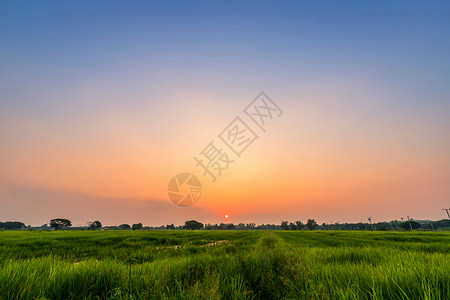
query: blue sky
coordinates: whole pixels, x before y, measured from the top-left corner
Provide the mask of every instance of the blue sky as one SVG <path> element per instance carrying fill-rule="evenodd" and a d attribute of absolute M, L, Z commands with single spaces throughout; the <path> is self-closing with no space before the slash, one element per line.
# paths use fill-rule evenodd
<path fill-rule="evenodd" d="M 130 145 L 131 149 L 156 149 L 152 155 L 166 162 L 168 170 L 176 172 L 176 163 L 162 153 L 167 151 L 183 160 L 183 154 L 174 150 L 174 140 L 203 142 L 221 130 L 221 126 L 262 90 L 282 101 L 287 116 L 267 143 L 283 142 L 277 151 L 273 146 L 256 151 L 255 157 L 271 151 L 279 157 L 284 148 L 296 149 L 301 155 L 304 141 L 310 145 L 304 154 L 320 151 L 321 155 L 310 159 L 332 159 L 330 170 L 337 168 L 340 151 L 371 153 L 369 166 L 375 166 L 383 160 L 405 159 L 413 174 L 424 176 L 426 170 L 440 177 L 424 188 L 436 199 L 435 207 L 426 212 L 428 217 L 438 217 L 437 206 L 446 205 L 450 190 L 442 185 L 449 177 L 450 79 L 450 3 L 443 1 L 319 1 L 230 1 L 222 2 L 200 1 L 173 2 L 161 1 L 5 1 L 0 6 L 0 138 L 3 170 L 0 174 L 4 195 L 10 195 L 11 186 L 22 185 L 25 190 L 45 186 L 46 196 L 51 189 L 87 194 L 108 184 L 107 178 L 103 183 L 85 190 L 69 176 L 65 181 L 52 180 L 49 172 L 69 173 L 69 166 L 45 167 L 54 163 L 42 153 L 68 161 L 79 158 L 80 152 L 87 157 L 114 157 L 132 153 L 120 145 Z M 152 189 L 146 193 L 121 192 L 124 198 L 162 199 L 165 187 L 150 175 Z M 399 198 L 398 208 L 408 200 L 403 192 L 417 180 L 402 178 L 409 184 L 401 185 L 388 197 Z M 180 126 L 196 130 L 193 135 L 179 134 Z M 219 211 L 228 208 L 218 205 L 198 208 Z M 98 169 L 86 161 L 82 173 Z M 392 218 L 396 216 L 383 213 L 385 206 L 380 205 L 380 218 Z M 282 173 L 292 174 L 287 163 L 279 167 Z M 242 220 L 253 220 L 250 211 L 242 212 Z M 359 166 L 361 174 L 371 173 L 370 167 Z M 141 163 L 152 165 L 154 159 L 143 157 Z M 262 215 L 256 218 L 262 222 L 275 220 Z M 351 161 L 352 154 L 342 155 L 342 162 Z M 192 144 L 188 157 L 200 148 Z M 324 170 L 323 177 L 332 178 L 333 172 Z M 109 193 L 98 195 L 93 193 L 92 197 L 114 197 Z M 310 209 L 311 213 L 322 214 L 318 206 Z M 110 147 L 117 147 L 121 154 L 112 154 Z M 308 201 L 299 190 L 296 198 Z M 20 217 L 19 208 L 9 213 Z M 315 170 L 320 165 L 311 163 L 310 168 Z M 371 180 L 366 186 L 377 185 Z M 423 195 L 414 200 L 419 204 Z M 415 211 L 423 211 L 420 204 Z"/>

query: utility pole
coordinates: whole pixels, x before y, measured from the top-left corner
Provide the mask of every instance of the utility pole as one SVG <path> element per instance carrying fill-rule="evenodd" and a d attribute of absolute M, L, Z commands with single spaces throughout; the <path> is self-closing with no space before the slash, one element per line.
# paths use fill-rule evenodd
<path fill-rule="evenodd" d="M 407 216 L 410 228 L 411 232 L 412 231 L 412 227 L 411 222 L 409 216 Z"/>
<path fill-rule="evenodd" d="M 372 217 L 369 217 L 368 219 L 370 226 L 371 224 L 372 230 L 373 231 L 374 231 L 374 227 L 372 221 Z"/>
<path fill-rule="evenodd" d="M 445 210 L 447 213 L 449 220 L 450 218 L 450 213 L 449 212 L 450 208 L 445 209 L 444 207 L 443 210 Z"/>

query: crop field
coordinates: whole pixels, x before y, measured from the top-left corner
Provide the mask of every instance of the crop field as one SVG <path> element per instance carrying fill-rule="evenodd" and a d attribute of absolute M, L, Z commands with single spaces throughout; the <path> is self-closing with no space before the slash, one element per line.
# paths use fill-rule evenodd
<path fill-rule="evenodd" d="M 414 232 L 294 231 L 206 231 L 163 230 L 159 231 L 0 231 L 0 299 L 450 299 L 450 233 Z"/>

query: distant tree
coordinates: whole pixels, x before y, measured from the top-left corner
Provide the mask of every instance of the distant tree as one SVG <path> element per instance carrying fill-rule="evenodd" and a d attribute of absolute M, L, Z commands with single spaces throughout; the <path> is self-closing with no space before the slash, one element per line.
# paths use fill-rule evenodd
<path fill-rule="evenodd" d="M 246 223 L 246 228 L 249 229 L 255 229 L 256 225 L 255 223 L 248 223 L 247 225 Z"/>
<path fill-rule="evenodd" d="M 398 225 L 398 221 L 396 220 L 390 222 L 391 228 L 391 229 L 396 230 L 397 230 Z"/>
<path fill-rule="evenodd" d="M 305 225 L 300 221 L 295 221 L 295 224 L 297 228 L 297 230 L 301 230 L 303 229 Z"/>
<path fill-rule="evenodd" d="M 137 223 L 139 224 L 133 224 L 132 227 L 133 230 L 141 230 L 143 227 L 142 223 Z"/>
<path fill-rule="evenodd" d="M 306 228 L 309 230 L 314 230 L 317 226 L 317 224 L 315 220 L 313 219 L 308 219 L 306 224 Z"/>
<path fill-rule="evenodd" d="M 262 224 L 257 227 L 257 228 L 261 230 L 275 230 L 280 229 L 280 225 L 268 224 Z"/>
<path fill-rule="evenodd" d="M 418 222 L 412 221 L 410 221 L 412 229 L 417 229 L 421 228 L 421 226 Z M 410 230 L 410 226 L 408 221 L 402 223 L 398 226 L 401 227 L 403 229 Z"/>
<path fill-rule="evenodd" d="M 95 221 L 90 223 L 89 224 L 89 229 L 92 230 L 98 229 L 103 227 L 102 226 L 102 225 L 100 221 Z"/>
<path fill-rule="evenodd" d="M 184 227 L 185 229 L 196 230 L 203 228 L 204 225 L 201 223 L 197 221 L 193 220 L 188 220 L 190 221 L 186 221 Z"/>
<path fill-rule="evenodd" d="M 432 223 L 435 229 L 442 228 L 446 228 L 450 227 L 450 220 L 448 219 L 443 219 L 438 221 L 432 222 Z"/>
<path fill-rule="evenodd" d="M 49 225 L 57 230 L 61 228 L 68 227 L 72 226 L 72 225 L 71 221 L 67 219 L 57 218 L 58 219 L 54 219 L 50 220 Z"/>
<path fill-rule="evenodd" d="M 289 230 L 297 230 L 297 228 L 296 224 L 295 224 L 291 222 L 289 225 Z"/>
<path fill-rule="evenodd" d="M 123 230 L 128 230 L 132 227 L 128 224 L 122 224 L 118 226 L 120 227 L 119 228 Z"/>
<path fill-rule="evenodd" d="M 284 230 L 288 230 L 289 228 L 288 222 L 286 221 L 282 221 L 280 227 Z"/>
<path fill-rule="evenodd" d="M 246 229 L 246 225 L 243 223 L 239 223 L 236 227 L 236 229 L 242 230 Z"/>
<path fill-rule="evenodd" d="M 174 230 L 175 228 L 174 224 L 169 224 L 171 225 L 166 225 L 166 227 L 167 229 Z"/>
<path fill-rule="evenodd" d="M 226 225 L 226 229 L 229 230 L 236 229 L 236 226 L 232 223 L 230 223 Z"/>
<path fill-rule="evenodd" d="M 106 226 L 101 228 L 104 230 L 118 230 L 120 229 L 119 226 Z"/>
<path fill-rule="evenodd" d="M 6 229 L 8 230 L 19 229 L 26 226 L 25 225 L 25 224 L 21 222 L 13 222 L 7 221 L 9 222 L 0 222 L 0 228 Z"/>

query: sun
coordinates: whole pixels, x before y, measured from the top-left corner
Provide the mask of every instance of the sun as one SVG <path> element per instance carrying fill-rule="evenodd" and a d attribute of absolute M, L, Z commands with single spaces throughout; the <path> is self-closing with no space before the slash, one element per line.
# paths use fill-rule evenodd
<path fill-rule="evenodd" d="M 228 214 L 227 214 L 224 216 L 227 220 L 229 218 Z"/>

